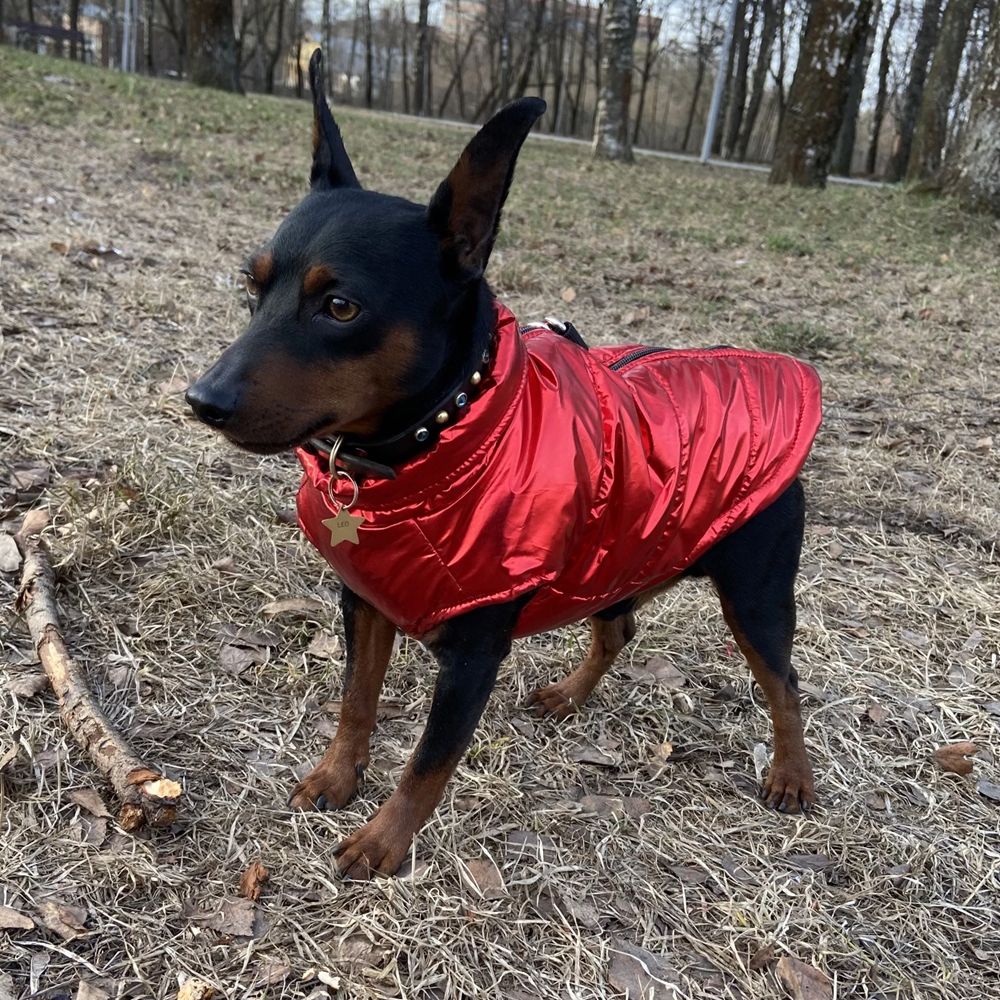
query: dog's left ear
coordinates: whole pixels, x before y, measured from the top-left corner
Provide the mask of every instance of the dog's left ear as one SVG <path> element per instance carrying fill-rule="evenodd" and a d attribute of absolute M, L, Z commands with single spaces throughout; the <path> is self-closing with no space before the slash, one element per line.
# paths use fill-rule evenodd
<path fill-rule="evenodd" d="M 522 98 L 505 106 L 485 124 L 471 141 L 448 176 L 437 189 L 428 207 L 428 221 L 441 238 L 443 256 L 447 264 L 469 280 L 481 277 L 487 264 L 499 226 L 501 211 L 510 186 L 518 153 L 533 125 L 546 109 L 546 103 L 538 98 Z"/>
<path fill-rule="evenodd" d="M 345 187 L 361 188 L 345 148 L 339 129 L 334 120 L 326 99 L 322 61 L 322 50 L 318 47 L 312 54 L 309 64 L 309 75 L 314 107 L 313 142 L 313 159 L 310 177 L 310 182 L 313 189 Z"/>

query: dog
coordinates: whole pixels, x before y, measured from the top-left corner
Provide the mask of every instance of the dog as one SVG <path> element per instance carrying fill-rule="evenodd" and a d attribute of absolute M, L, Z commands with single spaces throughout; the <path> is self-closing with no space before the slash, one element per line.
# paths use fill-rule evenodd
<path fill-rule="evenodd" d="M 635 609 L 683 577 L 708 577 L 717 589 L 723 614 L 771 708 L 775 755 L 761 793 L 766 805 L 784 811 L 807 810 L 815 801 L 813 774 L 804 742 L 796 675 L 790 660 L 795 621 L 794 588 L 803 534 L 805 497 L 798 475 L 820 422 L 819 381 L 811 367 L 788 357 L 724 348 L 684 351 L 636 346 L 588 350 L 580 337 L 556 324 L 525 329 L 492 295 L 484 276 L 521 145 L 546 106 L 539 98 L 520 98 L 502 109 L 478 131 L 426 206 L 361 188 L 324 94 L 320 51 L 309 62 L 314 114 L 310 192 L 244 266 L 250 325 L 185 395 L 196 416 L 242 449 L 263 454 L 295 449 L 305 471 L 297 502 L 301 527 L 340 575 L 347 661 L 338 731 L 321 760 L 290 795 L 293 808 L 340 809 L 353 797 L 367 763 L 378 698 L 398 630 L 417 637 L 432 651 L 440 667 L 426 727 L 394 793 L 366 824 L 334 848 L 340 874 L 357 880 L 396 872 L 468 745 L 514 637 L 588 618 L 592 635 L 589 654 L 565 679 L 535 691 L 529 702 L 538 714 L 560 720 L 577 711 L 635 633 Z"/>

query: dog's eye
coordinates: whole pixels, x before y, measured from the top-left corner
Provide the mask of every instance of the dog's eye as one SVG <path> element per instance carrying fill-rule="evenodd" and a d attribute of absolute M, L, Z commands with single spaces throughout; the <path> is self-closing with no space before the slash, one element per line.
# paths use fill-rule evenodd
<path fill-rule="evenodd" d="M 251 274 L 247 272 L 242 272 L 244 280 L 244 289 L 249 312 L 253 314 L 259 299 L 260 291 L 259 286 Z"/>
<path fill-rule="evenodd" d="M 357 317 L 360 312 L 360 308 L 355 304 L 345 299 L 334 296 L 329 299 L 327 305 L 327 311 L 331 317 L 340 322 L 348 322 Z"/>

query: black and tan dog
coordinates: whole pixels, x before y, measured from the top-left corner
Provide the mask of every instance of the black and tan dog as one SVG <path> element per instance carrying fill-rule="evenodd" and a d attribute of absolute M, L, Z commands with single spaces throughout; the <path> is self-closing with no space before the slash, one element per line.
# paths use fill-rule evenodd
<path fill-rule="evenodd" d="M 339 449 L 328 490 L 333 511 L 352 506 L 339 487 L 391 479 L 430 450 L 451 447 L 434 420 L 456 434 L 499 389 L 496 305 L 483 277 L 521 144 L 546 106 L 537 99 L 522 99 L 503 109 L 479 131 L 427 206 L 361 189 L 326 102 L 317 51 L 310 66 L 315 112 L 311 191 L 245 266 L 250 326 L 186 395 L 197 416 L 240 447 L 261 454 L 306 447 L 310 455 Z M 635 633 L 634 609 L 681 576 L 709 577 L 719 594 L 725 617 L 772 709 L 775 755 L 761 796 L 769 806 L 785 811 L 807 809 L 814 801 L 813 776 L 804 743 L 796 676 L 790 661 L 795 618 L 793 591 L 803 533 L 804 498 L 795 470 L 761 509 L 739 522 L 726 519 L 725 499 L 699 493 L 694 500 L 724 527 L 677 573 L 660 576 L 585 613 L 591 622 L 592 646 L 584 662 L 562 681 L 537 691 L 531 700 L 539 713 L 563 718 L 579 707 Z M 544 582 L 440 615 L 420 636 L 440 665 L 428 722 L 396 791 L 367 824 L 336 847 L 340 871 L 354 878 L 397 871 L 417 830 L 429 817 L 470 740 L 523 615 L 547 594 Z M 321 761 L 292 793 L 294 807 L 339 808 L 351 800 L 368 759 L 379 694 L 399 624 L 381 611 L 377 586 L 364 598 L 367 578 L 342 590 L 347 662 L 339 730 Z M 567 359 L 596 373 L 595 353 L 567 343 Z M 749 361 L 769 365 L 770 356 L 722 352 L 735 370 Z M 694 352 L 681 353 L 682 371 L 707 371 Z M 631 350 L 609 367 L 622 370 L 646 352 Z M 746 461 L 754 461 L 767 442 L 749 438 Z M 617 545 L 635 547 L 640 529 L 629 527 Z M 415 568 L 411 588 L 419 601 L 425 583 Z M 449 504 L 446 475 L 436 504 Z M 458 564 L 440 571 L 458 579 Z M 493 521 L 489 530 L 515 532 Z"/>

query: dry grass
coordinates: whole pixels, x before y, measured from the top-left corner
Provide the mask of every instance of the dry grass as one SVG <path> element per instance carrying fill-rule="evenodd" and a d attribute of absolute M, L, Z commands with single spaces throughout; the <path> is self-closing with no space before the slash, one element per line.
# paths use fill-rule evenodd
<path fill-rule="evenodd" d="M 788 954 L 827 972 L 839 997 L 998 998 L 1000 808 L 977 791 L 978 780 L 998 782 L 1000 690 L 997 544 L 1000 506 L 997 226 L 939 204 L 880 190 L 772 191 L 756 176 L 722 176 L 650 160 L 625 171 L 591 164 L 579 150 L 528 142 L 492 271 L 497 290 L 524 319 L 563 311 L 594 341 L 777 346 L 812 356 L 824 375 L 828 418 L 805 477 L 811 508 L 802 575 L 797 666 L 808 685 L 807 737 L 817 769 L 823 809 L 807 820 L 767 814 L 750 796 L 770 722 L 706 590 L 680 587 L 644 617 L 639 636 L 582 717 L 556 730 L 518 708 L 529 691 L 582 653 L 581 628 L 519 642 L 449 796 L 415 844 L 416 873 L 363 886 L 334 879 L 329 848 L 387 797 L 427 712 L 434 670 L 415 642 L 400 645 L 361 798 L 340 814 L 291 815 L 284 804 L 290 786 L 322 749 L 332 721 L 320 708 L 339 683 L 342 662 L 308 653 L 309 642 L 336 619 L 336 580 L 277 513 L 290 506 L 298 472 L 289 458 L 260 461 L 234 452 L 188 419 L 180 390 L 239 329 L 244 317 L 232 285 L 236 265 L 304 190 L 309 118 L 305 104 L 214 95 L 0 51 L 0 503 L 11 519 L 31 503 L 31 487 L 12 497 L 11 473 L 33 463 L 46 472 L 67 635 L 111 713 L 142 754 L 184 782 L 186 813 L 172 829 L 138 840 L 99 825 L 67 796 L 96 777 L 61 730 L 51 696 L 19 697 L 0 685 L 0 756 L 16 737 L 22 753 L 5 768 L 0 803 L 0 902 L 34 915 L 47 896 L 86 909 L 85 931 L 67 942 L 47 930 L 0 932 L 0 996 L 64 996 L 84 978 L 119 996 L 172 996 L 187 975 L 211 981 L 228 997 L 621 997 L 621 949 L 637 945 L 657 957 L 658 997 L 765 998 L 779 993 L 774 960 Z M 466 139 L 460 131 L 346 113 L 343 126 L 363 181 L 383 189 L 425 198 Z M 277 619 L 243 672 L 224 671 L 219 654 L 233 628 L 262 629 L 261 606 L 287 595 L 320 598 L 324 612 Z M 0 648 L 15 691 L 32 656 L 11 607 L 15 578 L 0 576 Z M 971 778 L 941 773 L 930 758 L 938 744 L 969 738 L 981 747 Z M 255 914 L 224 904 L 255 857 L 273 871 Z M 637 684 L 622 672 L 656 654 L 670 658 L 684 676 L 675 688 Z M 604 768 L 571 759 L 582 743 L 604 746 L 616 763 Z M 75 253 L 87 239 L 121 247 L 125 260 Z M 503 882 L 484 876 L 480 858 L 494 859 Z"/>

